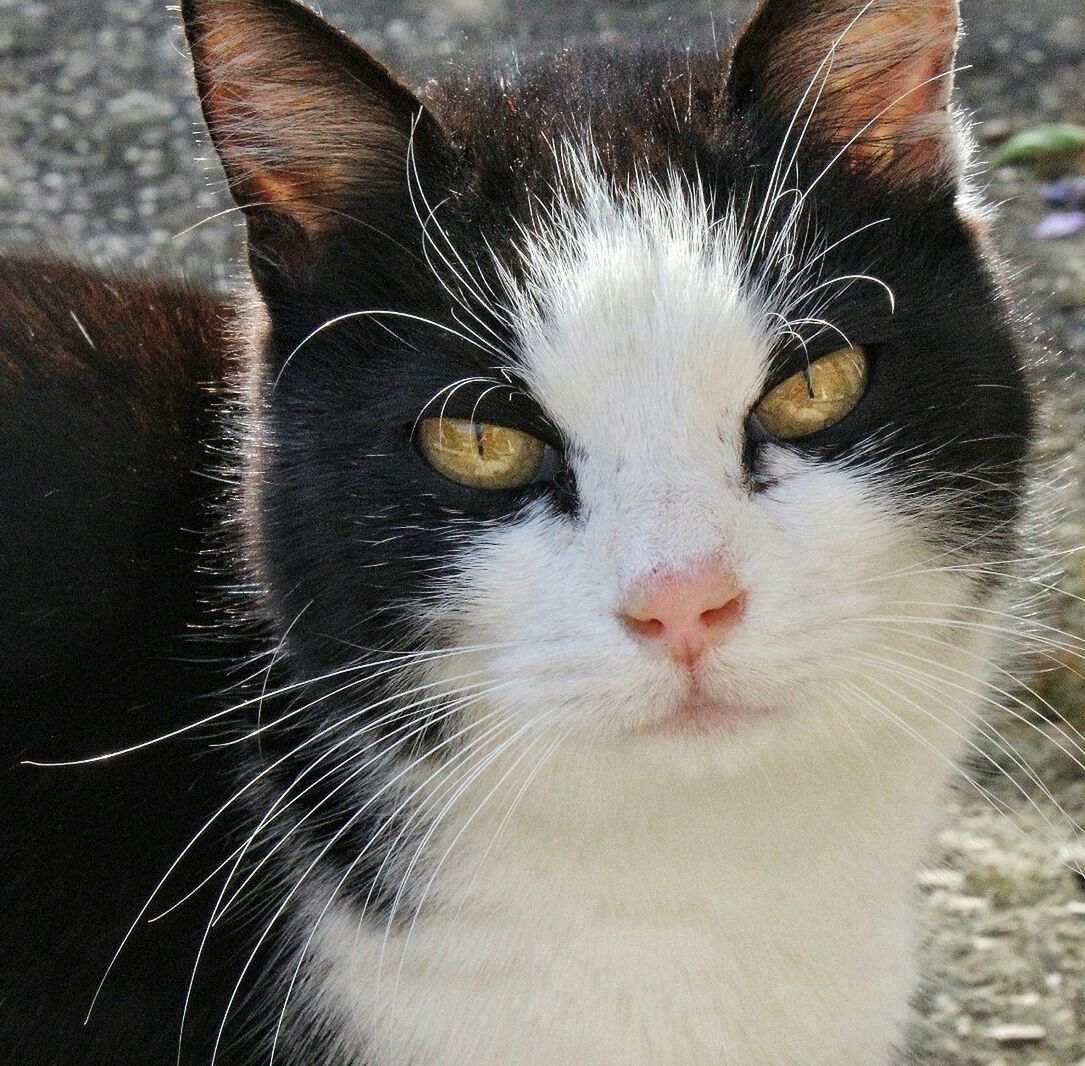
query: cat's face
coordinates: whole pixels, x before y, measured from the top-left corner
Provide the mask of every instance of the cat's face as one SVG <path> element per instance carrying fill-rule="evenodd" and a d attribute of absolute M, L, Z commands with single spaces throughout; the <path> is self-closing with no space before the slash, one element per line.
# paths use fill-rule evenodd
<path fill-rule="evenodd" d="M 1019 355 L 973 223 L 962 218 L 961 149 L 946 108 L 956 25 L 954 4 L 767 3 L 739 44 L 730 73 L 713 58 L 568 57 L 536 73 L 429 87 L 424 109 L 377 66 L 294 8 L 236 0 L 230 27 L 188 15 L 211 128 L 250 219 L 253 265 L 271 322 L 253 390 L 248 480 L 254 549 L 285 644 L 303 678 L 331 674 L 336 694 L 317 709 L 331 716 L 375 700 L 389 730 L 420 721 L 534 735 L 538 731 L 677 748 L 709 745 L 724 752 L 775 737 L 805 717 L 844 731 L 870 719 L 907 674 L 941 661 L 994 590 L 990 577 L 1012 554 L 1031 416 Z M 307 87 L 313 127 L 284 123 L 298 83 Z M 381 685 L 354 684 L 351 663 L 380 661 Z M 277 19 L 279 46 L 259 33 Z"/>
<path fill-rule="evenodd" d="M 590 187 L 556 234 L 527 242 L 529 295 L 510 298 L 520 378 L 555 430 L 575 487 L 575 508 L 544 490 L 443 557 L 453 570 L 435 587 L 432 617 L 451 621 L 452 646 L 480 643 L 488 649 L 441 665 L 442 675 L 480 669 L 512 717 L 601 734 L 684 732 L 731 728 L 730 744 L 779 731 L 781 715 L 872 714 L 854 688 L 877 700 L 866 681 L 889 646 L 901 647 L 901 617 L 941 618 L 980 600 L 974 574 L 951 567 L 1005 557 L 1020 455 L 999 450 L 992 427 L 1022 419 L 1019 389 L 992 374 L 990 356 L 1005 339 L 976 325 L 987 317 L 980 306 L 923 329 L 916 311 L 946 299 L 923 296 L 926 272 L 899 234 L 882 234 L 878 273 L 914 310 L 897 326 L 885 292 L 877 283 L 838 281 L 843 263 L 825 272 L 820 317 L 840 323 L 848 341 L 861 343 L 867 366 L 865 389 L 845 418 L 797 442 L 760 437 L 750 418 L 763 397 L 803 366 L 802 344 L 788 346 L 783 324 L 801 318 L 786 292 L 788 274 L 757 286 L 726 189 L 718 213 L 678 182 L 667 189 L 646 184 L 617 205 L 605 185 Z M 699 629 L 680 614 L 740 602 L 738 617 L 690 665 L 664 633 L 646 634 L 629 626 L 629 615 L 647 585 L 650 607 L 669 628 Z M 846 342 L 834 329 L 794 325 L 809 338 L 812 366 L 832 360 Z M 911 653 L 929 657 L 951 631 L 932 624 L 910 626 L 928 637 L 909 642 Z M 968 468 L 1002 486 L 964 484 L 958 463 L 980 440 L 987 454 Z M 847 234 L 828 224 L 806 255 L 810 259 Z M 985 284 L 976 264 L 955 297 L 964 304 Z M 716 591 L 705 575 L 728 575 L 735 588 Z M 470 392 L 502 387 L 500 378 L 487 374 Z M 670 604 L 689 584 L 700 602 Z M 852 271 L 869 273 L 871 259 L 861 254 Z M 850 215 L 852 229 L 869 220 Z"/>

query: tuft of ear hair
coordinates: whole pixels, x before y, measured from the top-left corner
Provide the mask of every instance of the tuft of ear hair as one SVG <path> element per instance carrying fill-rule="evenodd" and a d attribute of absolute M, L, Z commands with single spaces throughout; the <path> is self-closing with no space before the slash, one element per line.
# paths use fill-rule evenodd
<path fill-rule="evenodd" d="M 295 0 L 182 0 L 182 15 L 205 119 L 235 199 L 247 212 L 251 244 L 275 244 L 278 258 L 335 228 L 338 216 L 365 204 L 406 195 L 407 146 L 413 133 L 421 138 L 432 137 L 438 126 L 411 91 L 381 63 Z"/>
<path fill-rule="evenodd" d="M 809 126 L 836 148 L 854 170 L 881 173 L 904 183 L 956 175 L 959 163 L 950 106 L 959 22 L 958 0 L 763 0 L 737 42 L 728 83 L 732 104 L 741 111 L 762 105 L 786 122 L 794 119 L 796 130 Z"/>

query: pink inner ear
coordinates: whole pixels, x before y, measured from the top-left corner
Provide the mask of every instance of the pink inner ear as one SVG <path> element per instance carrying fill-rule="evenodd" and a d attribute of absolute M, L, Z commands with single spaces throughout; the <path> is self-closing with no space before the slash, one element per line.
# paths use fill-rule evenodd
<path fill-rule="evenodd" d="M 277 152 L 271 147 L 275 125 L 243 92 L 239 85 L 224 81 L 213 86 L 205 95 L 204 102 L 209 116 L 217 116 L 214 129 L 217 149 L 227 168 L 231 190 L 240 203 L 253 206 L 275 205 L 290 214 L 307 229 L 317 229 L 325 213 L 319 206 L 321 190 L 333 188 L 336 181 L 334 158 L 322 165 L 320 160 L 299 160 L 288 144 L 280 145 Z M 259 138 L 261 131 L 267 143 L 261 144 Z"/>
<path fill-rule="evenodd" d="M 254 0 L 218 0 L 206 3 L 187 0 L 186 21 L 205 116 L 234 193 L 241 205 L 273 205 L 310 233 L 322 232 L 353 201 L 402 186 L 412 119 L 420 107 L 414 95 L 374 59 L 297 3 Z"/>
<path fill-rule="evenodd" d="M 952 88 L 957 22 L 954 4 L 942 3 L 939 11 L 870 12 L 859 19 L 839 44 L 826 89 L 827 109 L 843 140 L 856 139 L 847 151 L 853 166 L 887 167 L 899 165 L 910 171 L 929 172 L 943 163 L 951 133 L 948 109 Z"/>
<path fill-rule="evenodd" d="M 905 180 L 909 174 L 927 176 L 944 170 L 953 153 L 949 107 L 958 23 L 958 0 L 873 0 L 864 6 L 863 0 L 765 0 L 736 49 L 736 64 L 744 89 L 803 117 L 812 107 L 811 125 L 845 149 L 848 162 L 856 169 L 894 170 Z"/>

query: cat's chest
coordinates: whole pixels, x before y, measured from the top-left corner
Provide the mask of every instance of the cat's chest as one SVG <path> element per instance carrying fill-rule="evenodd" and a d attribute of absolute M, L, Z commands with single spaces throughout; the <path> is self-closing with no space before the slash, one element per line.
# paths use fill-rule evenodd
<path fill-rule="evenodd" d="M 381 1066 L 397 1066 L 409 1062 L 433 1064 L 604 1063 L 720 1062 L 725 1036 L 718 1020 L 732 1009 L 720 961 L 738 945 L 723 943 L 706 914 L 649 915 L 616 909 L 605 913 L 587 900 L 565 900 L 540 907 L 513 907 L 499 913 L 467 907 L 455 915 L 430 913 L 407 934 L 361 938 L 354 956 L 366 976 L 348 991 L 360 1042 Z M 382 976 L 375 983 L 367 979 L 378 970 Z M 355 981 L 362 971 L 350 966 Z"/>
<path fill-rule="evenodd" d="M 897 877 L 860 837 L 841 852 L 827 851 L 813 824 L 769 841 L 744 813 L 726 818 L 718 803 L 709 803 L 685 822 L 638 820 L 646 812 L 631 810 L 619 838 L 548 833 L 516 817 L 496 835 L 501 819 L 480 818 L 461 832 L 450 854 L 441 862 L 455 834 L 444 839 L 402 903 L 407 921 L 364 921 L 346 904 L 328 913 L 316 942 L 329 976 L 322 990 L 324 1007 L 379 1066 L 487 1064 L 714 1064 L 747 1063 L 813 1066 L 885 1062 L 897 1019 L 891 1007 L 909 977 L 896 946 L 909 938 L 909 916 L 896 893 L 890 906 L 875 886 L 880 879 Z M 411 924 L 419 889 L 427 901 Z"/>

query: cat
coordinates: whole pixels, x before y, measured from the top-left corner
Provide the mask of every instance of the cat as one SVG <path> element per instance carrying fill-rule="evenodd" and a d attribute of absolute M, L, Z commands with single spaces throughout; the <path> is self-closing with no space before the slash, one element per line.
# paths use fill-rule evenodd
<path fill-rule="evenodd" d="M 911 887 L 984 697 L 999 645 L 985 619 L 1007 608 L 1029 481 L 1035 400 L 979 198 L 969 183 L 970 135 L 951 98 L 958 21 L 956 0 L 763 0 L 727 55 L 663 49 L 572 51 L 496 72 L 453 73 L 415 90 L 296 0 L 183 0 L 181 10 L 208 129 L 246 223 L 250 282 L 228 308 L 190 292 L 171 323 L 148 311 L 179 393 L 209 381 L 217 426 L 177 419 L 162 449 L 209 476 L 179 491 L 208 556 L 170 601 L 206 638 L 182 683 L 154 673 L 137 685 L 149 744 L 128 726 L 108 758 L 65 770 L 18 767 L 31 804 L 18 915 L 28 958 L 53 939 L 46 965 L 12 982 L 4 1039 L 30 1061 L 380 1064 L 886 1064 L 903 1060 L 916 937 Z M 42 826 L 79 824 L 61 773 L 119 775 L 144 800 L 134 842 L 106 840 L 102 869 L 71 871 L 83 891 L 102 892 L 118 872 L 117 904 L 86 940 L 86 899 L 70 889 L 43 907 L 33 897 L 69 876 Z M 71 285 L 49 281 L 14 303 L 19 316 L 52 306 L 56 350 L 98 363 L 111 327 Z M 85 695 L 72 691 L 84 634 L 59 646 L 67 685 L 47 697 L 12 684 L 39 733 L 54 702 L 93 707 L 115 737 L 108 667 Z M 175 622 L 145 624 L 143 591 L 131 606 L 141 649 L 168 647 Z M 153 490 L 147 559 L 180 525 Z M 17 392 L 28 342 L 14 328 L 3 349 Z M 20 575 L 41 573 L 44 532 L 29 538 Z M 49 452 L 48 470 L 68 472 L 78 441 Z M 157 841 L 152 796 L 159 773 L 168 806 Z M 193 674 L 224 697 L 191 701 Z M 209 437 L 214 455 L 193 461 L 191 442 Z M 108 457 L 130 425 L 100 435 Z"/>

